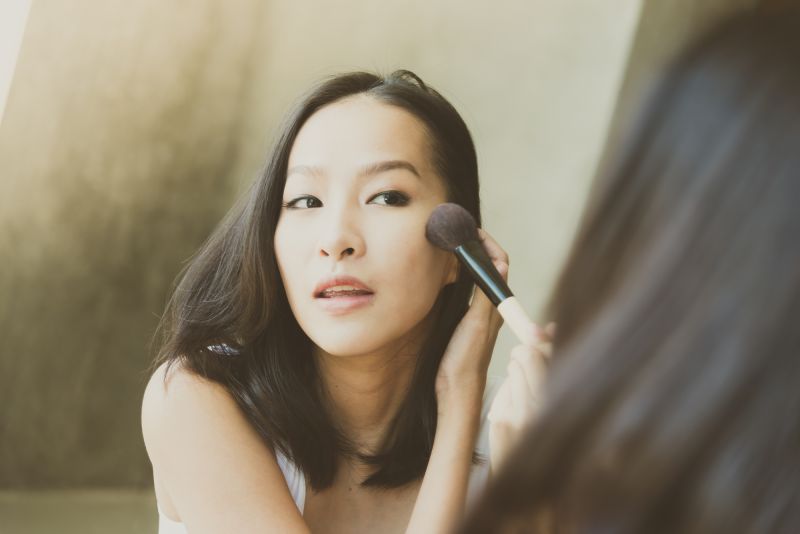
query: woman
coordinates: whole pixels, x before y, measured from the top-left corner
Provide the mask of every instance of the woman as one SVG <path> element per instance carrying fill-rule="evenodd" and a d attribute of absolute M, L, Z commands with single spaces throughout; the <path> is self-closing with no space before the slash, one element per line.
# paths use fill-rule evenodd
<path fill-rule="evenodd" d="M 552 301 L 551 312 L 558 325 L 554 360 L 542 410 L 461 532 L 746 533 L 800 533 L 800 234 L 800 16 L 796 13 L 743 16 L 717 29 L 690 51 L 670 72 L 624 152 L 597 187 Z"/>
<path fill-rule="evenodd" d="M 469 303 L 473 283 L 452 256 L 426 242 L 424 228 L 431 210 L 446 200 L 462 205 L 480 221 L 476 156 L 469 132 L 453 106 L 411 72 L 400 71 L 384 78 L 360 72 L 332 78 L 309 94 L 285 124 L 264 173 L 190 263 L 172 297 L 164 321 L 164 342 L 143 400 L 143 434 L 153 468 L 162 532 L 327 532 L 443 532 L 458 521 L 469 482 L 478 488 L 488 469 L 474 449 L 481 420 L 487 368 L 501 319 L 481 292 Z M 483 243 L 501 272 L 507 272 L 507 255 L 482 231 Z"/>

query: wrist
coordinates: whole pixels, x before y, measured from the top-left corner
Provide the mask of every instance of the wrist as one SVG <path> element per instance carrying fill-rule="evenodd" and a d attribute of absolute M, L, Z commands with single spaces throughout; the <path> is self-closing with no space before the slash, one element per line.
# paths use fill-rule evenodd
<path fill-rule="evenodd" d="M 479 421 L 483 402 L 483 397 L 486 381 L 485 377 L 450 385 L 446 384 L 437 388 L 438 415 L 440 419 L 457 420 L 472 420 Z"/>
<path fill-rule="evenodd" d="M 485 388 L 487 380 L 487 372 L 461 372 L 457 376 L 440 373 L 436 379 L 436 390 L 437 398 L 454 398 L 458 399 L 475 398 L 475 397 L 482 398 Z"/>

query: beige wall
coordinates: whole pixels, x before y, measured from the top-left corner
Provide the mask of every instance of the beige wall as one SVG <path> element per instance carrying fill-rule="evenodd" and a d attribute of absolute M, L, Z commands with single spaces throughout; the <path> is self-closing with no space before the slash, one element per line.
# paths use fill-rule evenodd
<path fill-rule="evenodd" d="M 297 95 L 322 76 L 351 69 L 412 69 L 452 100 L 474 132 L 482 174 L 485 226 L 511 254 L 511 285 L 530 312 L 537 318 L 566 250 L 616 108 L 620 118 L 653 71 L 694 29 L 747 1 L 538 0 L 483 3 L 409 1 L 384 3 L 356 0 L 308 3 L 285 0 L 197 0 L 190 2 L 100 0 L 34 1 L 0 131 L 0 260 L 0 487 L 150 485 L 149 472 L 137 420 L 150 338 L 174 275 L 259 168 L 278 122 Z M 502 375 L 512 339 L 506 331 L 501 336 L 492 373 Z M 616 104 L 622 86 L 623 103 Z"/>
<path fill-rule="evenodd" d="M 30 7 L 31 0 L 6 0 L 0 3 L 0 125 L 2 121 L 6 100 L 13 75 Z"/>

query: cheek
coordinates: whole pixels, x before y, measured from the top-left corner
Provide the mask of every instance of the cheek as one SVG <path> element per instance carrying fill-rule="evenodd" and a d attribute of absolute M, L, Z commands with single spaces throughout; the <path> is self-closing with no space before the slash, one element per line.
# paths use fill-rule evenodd
<path fill-rule="evenodd" d="M 435 304 L 444 285 L 444 262 L 438 250 L 432 248 L 426 241 L 419 243 L 406 243 L 401 255 L 399 252 L 393 271 L 395 275 L 392 286 L 393 290 L 392 303 L 389 307 L 390 315 L 397 323 L 398 333 L 409 331 L 427 317 Z"/>
<path fill-rule="evenodd" d="M 448 260 L 448 254 L 432 246 L 424 237 L 424 229 L 417 233 L 404 233 L 398 232 L 388 240 L 384 235 L 383 246 L 379 257 L 384 258 L 384 270 L 387 274 L 387 282 L 406 298 L 412 298 L 421 297 L 424 301 L 434 300 L 445 283 L 445 272 Z"/>

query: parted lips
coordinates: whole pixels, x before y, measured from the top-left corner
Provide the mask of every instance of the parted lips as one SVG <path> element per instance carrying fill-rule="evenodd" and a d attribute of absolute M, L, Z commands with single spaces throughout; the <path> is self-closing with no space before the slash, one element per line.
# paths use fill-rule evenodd
<path fill-rule="evenodd" d="M 451 253 L 457 247 L 471 241 L 479 241 L 476 221 L 466 209 L 459 205 L 452 203 L 444 203 L 436 207 L 431 214 L 426 225 L 426 238 L 434 245 Z"/>

